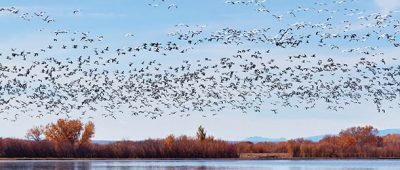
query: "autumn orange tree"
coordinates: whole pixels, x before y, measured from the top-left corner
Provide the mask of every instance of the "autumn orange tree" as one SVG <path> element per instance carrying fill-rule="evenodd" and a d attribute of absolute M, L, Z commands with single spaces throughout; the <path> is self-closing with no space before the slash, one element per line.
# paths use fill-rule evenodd
<path fill-rule="evenodd" d="M 378 130 L 375 128 L 371 126 L 366 126 L 364 127 L 355 127 L 349 128 L 340 132 L 339 137 L 342 138 L 342 141 L 345 141 L 345 145 L 350 146 L 358 146 L 362 147 L 367 146 L 375 146 L 379 145 L 379 143 Z"/>
<path fill-rule="evenodd" d="M 59 144 L 69 144 L 72 146 L 87 144 L 91 143 L 91 139 L 94 135 L 94 133 L 95 127 L 93 123 L 89 121 L 88 123 L 84 124 L 79 120 L 75 120 L 59 119 L 56 123 L 52 123 L 47 125 L 44 130 L 44 133 L 47 140 L 54 143 Z"/>
<path fill-rule="evenodd" d="M 164 140 L 165 147 L 166 146 L 169 150 L 171 148 L 175 141 L 175 136 L 171 134 L 172 135 L 167 136 Z"/>

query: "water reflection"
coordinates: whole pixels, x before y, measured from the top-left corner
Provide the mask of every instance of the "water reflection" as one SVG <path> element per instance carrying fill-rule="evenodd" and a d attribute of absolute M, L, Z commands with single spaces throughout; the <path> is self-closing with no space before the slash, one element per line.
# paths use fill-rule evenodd
<path fill-rule="evenodd" d="M 92 169 L 91 167 L 91 163 L 89 162 L 75 161 L 3 161 L 1 162 L 0 163 L 0 169 L 21 170 L 29 169 L 30 170 L 81 170 L 86 170 Z"/>
<path fill-rule="evenodd" d="M 396 160 L 365 160 L 359 161 L 355 160 L 345 161 L 320 161 L 316 160 L 304 161 L 267 161 L 261 160 L 257 161 L 235 160 L 167 160 L 160 161 L 150 160 L 119 161 L 107 160 L 85 161 L 72 160 L 68 161 L 28 161 L 0 161 L 0 169 L 13 170 L 93 170 L 91 169 L 100 170 L 140 170 L 144 169 L 163 170 L 220 170 L 235 169 L 239 170 L 250 169 L 284 170 L 391 170 L 400 169 L 400 161 Z"/>

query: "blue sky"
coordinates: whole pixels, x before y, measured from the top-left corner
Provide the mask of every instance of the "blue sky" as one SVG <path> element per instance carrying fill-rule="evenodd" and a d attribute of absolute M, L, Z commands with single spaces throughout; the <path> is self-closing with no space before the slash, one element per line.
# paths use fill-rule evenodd
<path fill-rule="evenodd" d="M 36 18 L 29 22 L 23 20 L 14 15 L 0 13 L 0 52 L 7 53 L 11 48 L 26 49 L 36 49 L 45 47 L 52 41 L 50 32 L 58 30 L 65 30 L 81 32 L 89 32 L 93 35 L 102 35 L 109 46 L 116 48 L 121 48 L 145 42 L 159 41 L 163 42 L 173 40 L 167 33 L 181 29 L 173 25 L 183 23 L 192 26 L 205 25 L 204 31 L 210 33 L 229 26 L 241 29 L 253 29 L 265 27 L 276 29 L 301 21 L 310 22 L 319 22 L 330 15 L 311 15 L 304 13 L 295 18 L 287 16 L 286 11 L 299 7 L 313 7 L 315 1 L 309 0 L 300 1 L 286 0 L 267 0 L 265 5 L 273 13 L 285 15 L 282 21 L 276 21 L 272 15 L 256 12 L 257 6 L 235 6 L 224 4 L 225 0 L 168 0 L 164 3 L 156 0 L 118 0 L 114 1 L 104 0 L 62 0 L 58 1 L 50 0 L 33 1 L 25 0 L 6 0 L 0 2 L 0 8 L 14 6 L 22 11 L 31 12 L 44 11 L 57 21 L 52 24 L 46 24 Z M 180 134 L 194 135 L 196 128 L 200 125 L 205 126 L 209 133 L 219 138 L 231 140 L 240 140 L 251 136 L 280 137 L 291 138 L 295 137 L 334 133 L 346 127 L 361 125 L 372 125 L 380 129 L 399 128 L 400 109 L 393 109 L 384 114 L 377 112 L 375 107 L 370 102 L 351 106 L 342 111 L 337 112 L 325 109 L 323 104 L 312 110 L 294 109 L 283 108 L 278 114 L 270 113 L 267 105 L 260 113 L 249 112 L 245 114 L 234 110 L 225 110 L 214 117 L 203 117 L 198 113 L 189 117 L 165 116 L 155 120 L 140 116 L 134 117 L 129 116 L 121 117 L 116 120 L 95 115 L 93 121 L 96 125 L 96 139 L 127 139 L 136 140 L 163 137 L 169 134 L 182 135 Z M 206 56 L 215 57 L 232 55 L 239 47 L 232 45 L 228 46 L 212 43 L 202 45 L 187 54 L 164 57 L 144 54 L 132 60 L 146 60 L 150 58 L 157 58 L 161 62 L 168 64 L 175 64 L 187 59 L 193 59 Z M 23 137 L 27 129 L 33 126 L 47 123 L 55 120 L 59 117 L 49 116 L 39 119 L 21 116 L 17 122 L 1 121 L 0 136 Z M 392 10 L 398 10 L 400 6 L 400 0 L 360 0 L 358 2 L 340 5 L 330 5 L 329 9 L 359 8 L 368 13 L 378 12 L 387 13 Z M 271 46 L 265 47 L 253 44 L 245 44 L 244 47 L 267 49 L 272 49 L 274 57 L 281 57 L 297 53 L 312 52 L 321 55 L 338 57 L 345 61 L 351 62 L 353 56 L 341 55 L 323 48 L 317 49 L 313 46 L 306 46 L 296 49 L 281 49 Z M 394 56 L 399 51 L 386 44 L 378 44 L 389 58 Z M 59 52 L 57 57 L 64 57 L 75 54 Z M 171 3 L 178 5 L 177 9 L 167 9 Z M 339 20 L 346 17 L 338 14 L 331 14 Z M 125 37 L 125 33 L 132 33 L 135 37 Z M 151 7 L 149 3 L 158 4 L 158 7 Z M 72 13 L 79 8 L 79 14 Z M 332 2 L 320 0 L 319 2 Z M 376 45 L 377 41 L 370 44 Z"/>

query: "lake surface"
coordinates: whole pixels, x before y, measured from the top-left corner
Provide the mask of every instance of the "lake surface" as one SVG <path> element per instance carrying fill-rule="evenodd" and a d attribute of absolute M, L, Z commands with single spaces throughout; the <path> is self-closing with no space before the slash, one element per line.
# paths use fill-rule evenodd
<path fill-rule="evenodd" d="M 197 170 L 216 170 L 235 169 L 239 170 L 252 169 L 283 170 L 400 170 L 400 160 L 297 160 L 218 160 L 138 160 L 116 160 L 92 160 L 82 161 L 78 160 L 56 161 L 39 161 L 33 160 L 19 161 L 0 161 L 0 170 L 11 170 L 81 170 L 134 170 L 138 169 L 171 170 L 188 170 L 192 169 Z"/>

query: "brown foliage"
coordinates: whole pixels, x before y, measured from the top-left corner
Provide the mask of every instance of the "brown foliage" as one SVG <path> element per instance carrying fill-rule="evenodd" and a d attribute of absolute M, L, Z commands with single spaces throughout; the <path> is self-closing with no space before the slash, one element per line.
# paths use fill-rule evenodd
<path fill-rule="evenodd" d="M 89 121 L 85 126 L 84 131 L 81 138 L 80 143 L 83 144 L 87 144 L 91 143 L 91 139 L 94 135 L 95 131 L 93 130 L 95 130 L 95 126 L 94 126 L 93 122 L 91 122 Z"/>
<path fill-rule="evenodd" d="M 314 142 L 301 139 L 296 139 L 278 143 L 268 142 L 258 143 L 254 144 L 250 142 L 243 142 L 236 144 L 236 148 L 239 153 L 288 153 L 294 157 L 343 158 L 375 158 L 400 157 L 400 135 L 389 135 L 381 137 L 377 135 L 379 131 L 371 126 L 367 126 L 363 127 L 354 127 L 341 131 L 339 135 L 335 136 L 327 136 L 318 142 Z"/>
<path fill-rule="evenodd" d="M 73 120 L 59 119 L 56 123 L 52 123 L 47 125 L 45 130 L 44 132 L 47 140 L 51 142 L 58 143 L 67 143 L 72 145 L 78 142 L 79 140 L 80 134 L 82 130 L 82 122 L 79 120 Z"/>
<path fill-rule="evenodd" d="M 358 158 L 387 157 L 383 151 L 387 150 L 392 145 L 384 145 L 382 142 L 382 137 L 377 136 L 378 130 L 369 125 L 364 127 L 355 127 L 349 128 L 340 132 L 338 136 L 327 136 L 318 142 L 302 141 L 289 141 L 287 145 L 288 145 L 288 152 L 294 154 L 291 154 L 295 157 L 327 157 L 346 158 L 351 157 Z M 400 140 L 396 141 L 400 143 Z"/>
<path fill-rule="evenodd" d="M 151 139 L 143 141 L 122 141 L 104 145 L 92 144 L 90 140 L 94 133 L 94 124 L 90 122 L 85 125 L 79 121 L 73 120 L 59 120 L 57 123 L 48 125 L 44 131 L 46 136 L 46 140 L 28 140 L 12 139 L 8 138 L 4 139 L 0 139 L 0 157 L 67 157 L 90 158 L 237 158 L 240 153 L 287 153 L 294 157 L 345 158 L 377 158 L 400 157 L 400 135 L 388 135 L 381 137 L 377 135 L 377 130 L 371 126 L 350 128 L 342 131 L 336 136 L 327 136 L 318 142 L 314 142 L 301 139 L 296 139 L 285 142 L 263 142 L 254 144 L 250 142 L 231 143 L 205 136 L 205 129 L 200 127 L 196 137 L 181 136 L 177 137 L 170 135 L 163 139 L 155 140 Z M 36 133 L 39 128 L 33 128 L 31 134 L 36 137 L 41 136 Z"/>
<path fill-rule="evenodd" d="M 29 140 L 39 141 L 43 139 L 42 138 L 44 131 L 44 127 L 42 126 L 36 126 L 36 127 L 29 129 L 26 135 L 26 138 Z"/>
<path fill-rule="evenodd" d="M 88 123 L 84 125 L 80 120 L 73 120 L 59 119 L 56 123 L 52 123 L 47 125 L 44 130 L 44 134 L 45 134 L 47 140 L 56 144 L 59 145 L 66 146 L 62 148 L 69 149 L 71 148 L 69 147 L 74 147 L 78 145 L 89 144 L 90 144 L 90 140 L 93 136 L 95 127 L 93 123 L 92 122 L 88 122 Z"/>

